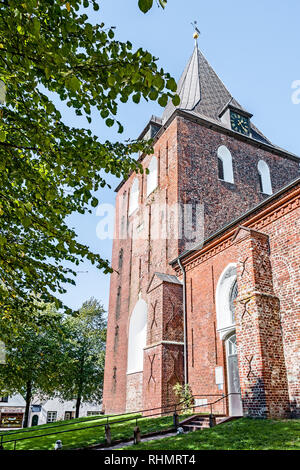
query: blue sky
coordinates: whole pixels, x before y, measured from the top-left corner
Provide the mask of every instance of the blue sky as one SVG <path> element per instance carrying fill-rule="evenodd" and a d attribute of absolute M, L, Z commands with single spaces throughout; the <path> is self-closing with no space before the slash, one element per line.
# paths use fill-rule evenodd
<path fill-rule="evenodd" d="M 300 0 L 253 0 L 249 2 L 241 2 L 237 0 L 169 0 L 165 10 L 155 7 L 145 15 L 138 10 L 137 0 L 101 0 L 99 12 L 90 11 L 90 22 L 97 23 L 103 22 L 108 26 L 116 26 L 116 38 L 120 40 L 130 40 L 135 48 L 143 47 L 159 58 L 160 65 L 178 79 L 193 49 L 194 44 L 191 22 L 197 20 L 201 35 L 198 41 L 199 47 L 234 97 L 250 112 L 254 114 L 252 120 L 272 142 L 300 156 L 299 128 L 300 124 L 300 104 L 296 105 L 292 102 L 292 83 L 296 80 L 300 80 L 299 60 L 300 46 L 300 31 L 299 27 L 300 7 Z M 109 277 L 87 263 L 77 268 L 88 273 L 78 273 L 76 287 L 68 287 L 68 292 L 60 298 L 73 309 L 79 307 L 83 301 L 94 295 L 108 309 L 109 285 Z M 119 107 L 119 119 L 125 127 L 122 139 L 137 137 L 152 114 L 160 116 L 163 108 L 152 102 L 142 102 L 137 105 L 130 102 Z M 75 213 L 69 220 L 70 226 L 75 227 L 80 240 L 105 258 L 111 259 L 112 240 L 100 241 L 95 234 L 99 218 L 93 208 L 93 214 L 80 215 Z M 95 112 L 91 129 L 102 140 L 118 140 L 121 136 L 113 129 L 107 128 Z M 62 104 L 55 102 L 62 111 L 65 122 L 70 125 L 87 127 L 86 120 L 78 117 Z M 115 196 L 113 189 L 102 189 L 97 195 L 100 202 L 114 204 Z M 117 185 L 118 180 L 110 176 L 108 180 L 114 189 Z"/>

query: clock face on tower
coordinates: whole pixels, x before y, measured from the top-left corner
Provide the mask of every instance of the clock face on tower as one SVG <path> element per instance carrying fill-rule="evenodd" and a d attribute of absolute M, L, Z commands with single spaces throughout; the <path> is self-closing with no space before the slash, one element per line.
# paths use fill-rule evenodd
<path fill-rule="evenodd" d="M 233 130 L 240 133 L 245 135 L 249 135 L 250 133 L 250 129 L 249 118 L 242 115 L 236 112 L 232 111 L 230 113 L 231 122 L 231 126 Z"/>

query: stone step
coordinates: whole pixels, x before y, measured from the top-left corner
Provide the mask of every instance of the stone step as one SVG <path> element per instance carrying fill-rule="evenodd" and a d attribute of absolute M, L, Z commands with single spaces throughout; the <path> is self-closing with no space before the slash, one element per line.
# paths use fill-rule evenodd
<path fill-rule="evenodd" d="M 194 431 L 204 429 L 208 429 L 209 427 L 209 425 L 184 425 L 183 428 L 184 430 L 189 431 Z"/>
<path fill-rule="evenodd" d="M 186 425 L 191 425 L 200 426 L 209 425 L 209 421 L 208 420 L 206 421 L 202 421 L 192 420 L 194 421 L 190 421 L 186 423 L 183 424 Z"/>
<path fill-rule="evenodd" d="M 200 415 L 196 415 L 182 422 L 181 426 L 185 431 L 189 432 L 204 429 L 210 428 L 210 422 L 209 415 L 202 416 Z M 238 418 L 233 417 L 229 417 L 224 415 L 218 415 L 220 416 L 215 416 L 216 420 L 216 425 L 222 424 L 224 422 L 233 420 Z"/>

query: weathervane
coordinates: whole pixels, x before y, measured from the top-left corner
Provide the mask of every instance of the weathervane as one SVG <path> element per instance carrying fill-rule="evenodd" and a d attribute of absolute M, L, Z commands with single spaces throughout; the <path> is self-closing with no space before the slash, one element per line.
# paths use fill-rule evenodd
<path fill-rule="evenodd" d="M 196 45 L 197 44 L 197 40 L 199 36 L 201 33 L 197 26 L 197 22 L 196 20 L 190 24 L 192 25 L 192 26 L 194 30 L 194 32 L 193 36 L 195 40 Z"/>

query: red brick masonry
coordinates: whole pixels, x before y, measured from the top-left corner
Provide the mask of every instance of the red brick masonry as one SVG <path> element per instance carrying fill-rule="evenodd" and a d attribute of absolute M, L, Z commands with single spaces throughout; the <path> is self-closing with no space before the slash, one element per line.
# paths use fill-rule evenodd
<path fill-rule="evenodd" d="M 299 175 L 298 162 L 285 153 L 245 137 L 192 120 L 180 112 L 176 112 L 166 127 L 157 134 L 153 152 L 158 160 L 158 186 L 147 198 L 146 193 L 147 174 L 132 175 L 121 185 L 117 193 L 112 265 L 115 270 L 111 278 L 103 404 L 106 413 L 119 413 L 129 410 L 162 406 L 175 399 L 172 390 L 174 383 L 183 379 L 183 329 L 182 286 L 153 279 L 155 272 L 176 275 L 182 280 L 180 270 L 169 264 L 194 241 L 183 238 L 154 239 L 154 227 L 164 223 L 154 216 L 154 204 L 165 204 L 169 207 L 177 203 L 202 204 L 204 209 L 204 234 L 206 238 L 267 198 L 260 191 L 257 164 L 260 159 L 266 160 L 270 168 L 273 190 L 277 191 Z M 239 265 L 246 259 L 253 273 L 251 280 L 238 274 L 239 299 L 243 302 L 240 290 L 243 283 L 251 302 L 251 314 L 245 314 L 241 323 L 242 303 L 237 303 L 237 332 L 242 392 L 245 398 L 244 411 L 251 414 L 254 408 L 251 404 L 259 396 L 256 414 L 267 415 L 284 414 L 287 407 L 287 389 L 290 403 L 296 409 L 299 382 L 296 358 L 297 349 L 299 310 L 299 237 L 298 199 L 294 199 L 296 187 L 239 223 L 262 233 L 265 245 L 270 244 L 270 256 L 263 245 L 253 249 L 257 237 L 250 235 L 239 241 L 233 238 L 238 226 L 231 228 L 196 252 L 187 255 L 183 262 L 187 270 L 188 372 L 193 392 L 199 394 L 226 393 L 226 388 L 220 392 L 215 383 L 215 366 L 222 366 L 226 377 L 224 345 L 216 329 L 215 289 L 221 273 L 230 262 Z M 148 305 L 147 342 L 144 354 L 144 370 L 132 375 L 127 373 L 128 334 L 130 317 L 140 296 Z M 218 179 L 217 149 L 225 144 L 232 154 L 233 162 L 234 185 Z M 139 207 L 132 215 L 128 216 L 129 196 L 132 183 L 136 175 L 139 181 Z M 253 256 L 266 258 L 264 272 L 268 278 L 266 284 L 256 273 L 260 271 Z M 246 343 L 251 349 L 251 367 L 257 377 L 247 381 L 244 377 L 250 352 L 246 350 Z M 151 156 L 141 158 L 142 165 L 147 169 Z M 179 223 L 175 216 L 171 229 L 175 230 Z M 275 387 L 280 387 L 280 393 L 274 392 Z M 271 355 L 276 343 L 276 355 Z M 249 335 L 253 337 L 253 344 L 249 342 Z"/>

